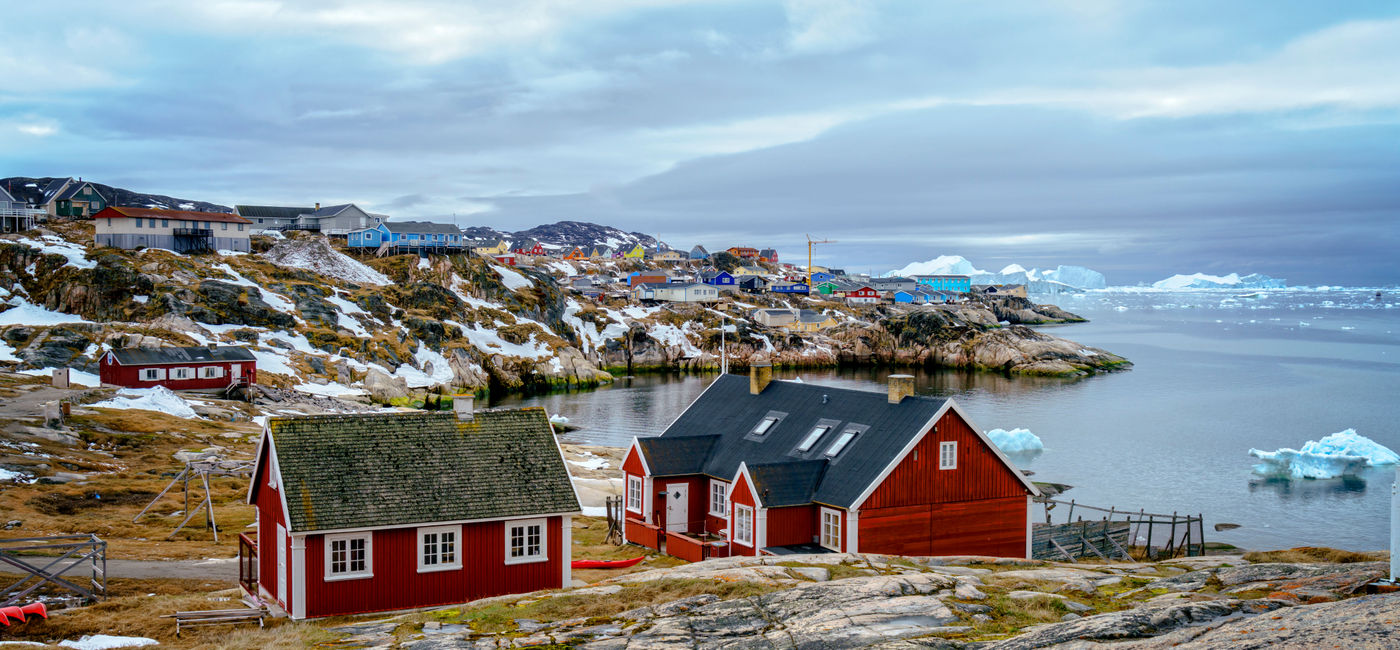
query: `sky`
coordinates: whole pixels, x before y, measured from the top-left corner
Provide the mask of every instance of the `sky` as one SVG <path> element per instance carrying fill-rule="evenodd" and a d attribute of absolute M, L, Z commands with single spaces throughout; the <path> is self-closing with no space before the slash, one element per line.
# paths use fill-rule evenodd
<path fill-rule="evenodd" d="M 561 220 L 590 221 L 657 236 L 677 248 L 776 247 L 786 261 L 806 261 L 806 235 L 835 242 L 815 247 L 816 263 L 878 273 L 942 255 L 963 255 L 981 269 L 1088 265 L 1118 284 L 1149 282 L 1177 273 L 1264 273 L 1300 285 L 1400 285 L 1400 3 L 1364 2 L 1023 0 L 868 2 L 861 1 L 511 0 L 200 0 L 53 1 L 7 5 L 0 37 L 0 176 L 77 176 L 132 190 L 228 204 L 355 204 L 400 219 L 431 219 L 517 230 Z"/>

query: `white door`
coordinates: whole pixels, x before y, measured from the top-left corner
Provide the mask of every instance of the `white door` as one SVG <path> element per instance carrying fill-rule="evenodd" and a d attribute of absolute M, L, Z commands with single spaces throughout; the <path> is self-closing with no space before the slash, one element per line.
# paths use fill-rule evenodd
<path fill-rule="evenodd" d="M 276 537 L 277 551 L 277 601 L 285 607 L 287 602 L 286 594 L 287 588 L 287 564 L 286 560 L 287 534 L 286 528 L 282 524 L 278 524 L 276 528 L 277 533 Z"/>
<path fill-rule="evenodd" d="M 241 364 L 231 364 L 231 377 L 235 379 L 241 377 Z"/>
<path fill-rule="evenodd" d="M 666 531 L 686 532 L 688 527 L 688 484 L 684 483 L 667 484 Z"/>

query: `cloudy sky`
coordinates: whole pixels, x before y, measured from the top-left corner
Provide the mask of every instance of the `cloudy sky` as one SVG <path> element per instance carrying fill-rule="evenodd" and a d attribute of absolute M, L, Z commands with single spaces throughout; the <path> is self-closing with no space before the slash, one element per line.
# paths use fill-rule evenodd
<path fill-rule="evenodd" d="M 822 262 L 879 272 L 943 254 L 962 254 L 981 268 L 1085 264 L 1126 285 L 1181 273 L 1263 272 L 1299 284 L 1400 284 L 1400 7 L 1393 1 L 1306 2 L 1045 0 L 864 2 L 858 1 L 507 0 L 473 3 L 450 0 L 55 0 L 7 5 L 0 31 L 0 176 L 78 176 L 136 190 L 223 203 L 293 204 L 354 202 L 399 218 L 451 219 L 512 230 L 564 219 L 587 220 L 654 234 L 677 246 L 775 245 L 789 261 L 805 255 L 804 234 L 838 240 L 817 250 Z"/>

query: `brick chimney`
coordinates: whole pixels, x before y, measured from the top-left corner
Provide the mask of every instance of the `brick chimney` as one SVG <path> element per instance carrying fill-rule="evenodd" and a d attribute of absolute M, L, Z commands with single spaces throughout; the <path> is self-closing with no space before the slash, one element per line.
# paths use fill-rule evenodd
<path fill-rule="evenodd" d="M 750 392 L 754 395 L 758 395 L 764 391 L 772 379 L 772 367 L 770 363 L 753 363 L 750 367 Z"/>
<path fill-rule="evenodd" d="M 899 375 L 888 375 L 888 402 L 891 404 L 899 404 L 905 398 L 914 395 L 914 377 L 911 375 L 897 374 Z"/>
<path fill-rule="evenodd" d="M 474 417 L 473 413 L 474 409 L 474 396 L 470 394 L 459 394 L 453 396 L 453 410 L 457 417 L 461 421 L 471 421 Z"/>

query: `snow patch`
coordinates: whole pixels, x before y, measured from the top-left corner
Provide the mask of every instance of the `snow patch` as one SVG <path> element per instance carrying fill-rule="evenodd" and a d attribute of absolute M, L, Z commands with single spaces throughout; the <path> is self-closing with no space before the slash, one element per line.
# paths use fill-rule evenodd
<path fill-rule="evenodd" d="M 304 238 L 296 240 L 286 240 L 277 244 L 264 255 L 272 263 L 288 268 L 307 269 L 319 274 L 353 283 L 380 286 L 387 286 L 393 283 L 388 277 L 368 266 L 332 248 L 328 242 L 321 238 Z"/>
<path fill-rule="evenodd" d="M 96 267 L 96 262 L 86 259 L 86 248 L 78 244 L 72 243 L 54 235 L 45 235 L 38 240 L 21 237 L 13 240 L 17 243 L 39 249 L 45 254 L 50 254 L 62 256 L 68 260 L 64 265 L 82 269 L 91 269 Z"/>
<path fill-rule="evenodd" d="M 492 269 L 496 271 L 501 277 L 502 283 L 510 289 L 515 290 L 530 288 L 534 287 L 533 282 L 521 274 L 515 271 L 502 266 L 492 265 Z"/>
<path fill-rule="evenodd" d="M 419 369 L 407 364 L 402 364 L 395 371 L 393 375 L 404 378 L 409 388 L 419 388 L 440 385 L 451 385 L 454 378 L 454 374 L 448 360 L 441 354 L 424 345 L 420 342 L 414 357 Z"/>
<path fill-rule="evenodd" d="M 1284 448 L 1271 452 L 1251 448 L 1248 453 L 1264 462 L 1254 466 L 1254 472 L 1262 476 L 1281 476 L 1295 478 L 1328 479 L 1356 473 L 1365 467 L 1400 464 L 1400 456 L 1390 449 L 1356 433 L 1354 429 L 1348 429 L 1327 436 L 1318 441 L 1309 441 L 1299 450 Z"/>
<path fill-rule="evenodd" d="M 59 646 L 81 650 L 106 650 L 122 648 L 140 647 L 158 645 L 158 641 L 144 637 L 120 636 L 101 634 L 95 635 L 84 635 L 78 640 L 66 640 L 59 642 Z"/>
<path fill-rule="evenodd" d="M 292 387 L 296 390 L 305 393 L 322 396 L 331 397 L 357 396 L 367 394 L 363 389 L 346 386 L 337 382 L 329 382 L 326 384 L 304 383 Z"/>
<path fill-rule="evenodd" d="M 233 277 L 232 284 L 258 289 L 263 301 L 275 310 L 289 314 L 296 314 L 295 303 L 286 297 L 263 288 L 262 286 L 246 278 L 226 263 L 213 267 Z"/>
<path fill-rule="evenodd" d="M 1002 429 L 987 430 L 986 434 L 996 446 L 1004 452 L 1009 453 L 1040 451 L 1044 449 L 1042 440 L 1035 433 L 1023 428 L 1016 428 L 1009 431 Z"/>
<path fill-rule="evenodd" d="M 69 384 L 95 388 L 101 385 L 100 377 L 95 374 L 75 369 L 69 368 Z M 39 369 L 31 369 L 19 371 L 22 374 L 33 376 L 51 377 L 56 368 L 50 367 Z M 0 361 L 4 361 L 3 354 L 0 354 Z M 4 352 L 0 347 L 0 353 Z"/>
<path fill-rule="evenodd" d="M 113 399 L 86 405 L 97 408 L 128 409 L 156 411 L 183 418 L 194 418 L 198 417 L 188 403 L 170 390 L 162 386 L 140 389 L 124 388 L 119 390 Z"/>
<path fill-rule="evenodd" d="M 50 326 L 68 323 L 89 323 L 93 322 L 76 315 L 53 311 L 37 306 L 18 296 L 13 296 L 3 304 L 13 305 L 10 309 L 0 313 L 0 326 L 10 325 L 43 326 Z"/>

